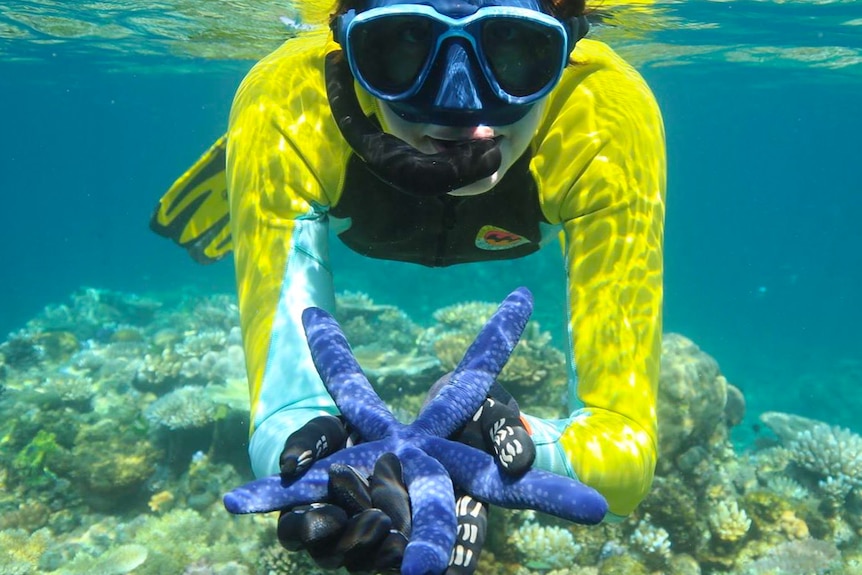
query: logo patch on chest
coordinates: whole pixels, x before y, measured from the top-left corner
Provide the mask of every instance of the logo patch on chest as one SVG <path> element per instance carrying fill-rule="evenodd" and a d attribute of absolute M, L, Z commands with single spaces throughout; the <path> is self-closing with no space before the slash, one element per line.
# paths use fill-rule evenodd
<path fill-rule="evenodd" d="M 498 227 L 490 225 L 485 225 L 479 231 L 475 240 L 475 244 L 478 248 L 486 250 L 501 250 L 514 248 L 531 242 L 522 236 Z"/>

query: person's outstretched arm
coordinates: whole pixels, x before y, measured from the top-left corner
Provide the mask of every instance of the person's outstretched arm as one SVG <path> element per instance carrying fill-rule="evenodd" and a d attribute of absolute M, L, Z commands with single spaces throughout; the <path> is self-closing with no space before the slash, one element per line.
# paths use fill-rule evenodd
<path fill-rule="evenodd" d="M 333 281 L 328 261 L 328 227 L 327 208 L 331 203 L 329 195 L 337 188 L 348 151 L 329 114 L 323 83 L 323 44 L 314 38 L 319 48 L 305 46 L 296 38 L 256 65 L 240 86 L 232 107 L 227 145 L 227 174 L 240 315 L 250 388 L 252 433 L 249 450 L 254 474 L 261 476 L 279 473 L 279 459 L 286 437 L 315 416 L 338 413 L 312 364 L 300 319 L 303 309 L 312 306 L 334 311 Z"/>
<path fill-rule="evenodd" d="M 656 401 L 661 347 L 662 251 L 666 173 L 664 132 L 659 109 L 650 91 L 639 75 L 602 43 L 583 41 L 572 55 L 575 62 L 557 91 L 567 96 L 549 103 L 558 116 L 548 118 L 540 133 L 534 165 L 543 178 L 543 207 L 550 222 L 561 224 L 564 231 L 572 366 L 569 399 L 570 418 L 556 422 L 531 419 L 538 450 L 536 465 L 572 475 L 600 491 L 608 500 L 612 514 L 628 515 L 647 494 L 653 477 L 657 453 Z"/>

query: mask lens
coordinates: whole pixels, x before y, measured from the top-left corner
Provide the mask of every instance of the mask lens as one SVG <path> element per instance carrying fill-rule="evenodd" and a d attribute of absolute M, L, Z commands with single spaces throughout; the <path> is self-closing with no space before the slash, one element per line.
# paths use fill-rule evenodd
<path fill-rule="evenodd" d="M 369 85 L 383 93 L 395 95 L 405 92 L 411 88 L 426 66 L 432 47 L 432 21 L 427 18 L 413 15 L 397 16 L 392 15 L 367 21 L 356 25 L 350 36 L 350 45 L 354 61 L 358 71 Z"/>
<path fill-rule="evenodd" d="M 560 56 L 563 51 L 563 38 L 557 31 L 543 24 L 515 18 L 490 18 L 483 23 L 481 34 L 482 47 L 488 64 L 501 88 L 512 96 L 526 97 L 537 93 L 555 79 L 561 68 Z"/>

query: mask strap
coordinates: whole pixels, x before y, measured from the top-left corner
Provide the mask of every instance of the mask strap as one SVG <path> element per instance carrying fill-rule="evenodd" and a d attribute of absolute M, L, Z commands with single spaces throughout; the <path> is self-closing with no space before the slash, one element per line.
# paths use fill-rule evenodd
<path fill-rule="evenodd" d="M 427 197 L 441 195 L 490 176 L 499 169 L 502 157 L 497 142 L 489 138 L 466 141 L 436 154 L 425 154 L 393 135 L 383 132 L 365 115 L 360 106 L 354 88 L 354 80 L 345 57 L 340 50 L 326 54 L 325 65 L 326 90 L 331 111 L 342 135 L 353 150 L 381 180 L 408 194 Z"/>
<path fill-rule="evenodd" d="M 565 25 L 567 26 L 569 39 L 568 53 L 571 53 L 577 43 L 586 36 L 590 29 L 590 24 L 585 14 L 580 16 L 572 17 L 565 21 Z"/>

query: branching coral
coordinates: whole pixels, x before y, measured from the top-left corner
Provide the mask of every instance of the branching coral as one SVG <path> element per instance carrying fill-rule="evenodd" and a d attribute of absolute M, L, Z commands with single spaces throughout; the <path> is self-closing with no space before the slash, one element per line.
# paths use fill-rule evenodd
<path fill-rule="evenodd" d="M 640 509 L 650 514 L 656 524 L 662 525 L 669 533 L 674 545 L 674 552 L 697 553 L 708 537 L 707 527 L 704 523 L 701 505 L 706 499 L 701 492 L 695 490 L 695 486 L 678 475 L 658 476 L 654 482 L 652 491 Z"/>
<path fill-rule="evenodd" d="M 84 288 L 72 294 L 70 304 L 47 306 L 38 317 L 28 323 L 28 329 L 39 331 L 69 331 L 81 340 L 92 338 L 107 326 L 114 326 L 119 324 L 142 325 L 151 322 L 162 305 L 159 301 L 130 294 L 90 288 Z"/>
<path fill-rule="evenodd" d="M 182 361 L 180 375 L 189 382 L 214 383 L 221 383 L 229 379 L 245 379 L 246 375 L 245 368 L 244 353 L 242 347 L 238 345 L 227 345 L 223 350 L 209 350 L 199 356 L 192 356 Z"/>
<path fill-rule="evenodd" d="M 652 524 L 650 515 L 646 514 L 630 537 L 630 540 L 633 546 L 643 552 L 646 556 L 666 559 L 670 556 L 671 548 L 671 543 L 668 532 L 661 527 Z"/>
<path fill-rule="evenodd" d="M 186 307 L 192 307 L 189 311 L 180 316 L 184 329 L 194 332 L 213 330 L 226 332 L 239 325 L 239 309 L 235 295 L 217 294 L 195 299 L 186 302 Z"/>
<path fill-rule="evenodd" d="M 35 572 L 40 558 L 50 545 L 52 537 L 49 529 L 41 529 L 31 534 L 22 529 L 8 529 L 0 532 L 0 572 L 4 575 L 27 575 Z"/>
<path fill-rule="evenodd" d="M 157 354 L 147 354 L 139 361 L 139 365 L 131 382 L 138 390 L 161 393 L 179 384 L 183 379 L 182 373 L 184 365 L 184 359 L 175 351 L 172 346 Z"/>
<path fill-rule="evenodd" d="M 580 550 L 580 548 L 569 530 L 555 526 L 546 526 L 529 520 L 523 524 L 510 536 L 510 540 L 526 565 L 540 565 L 544 568 L 556 569 L 571 566 Z"/>
<path fill-rule="evenodd" d="M 775 475 L 766 480 L 766 488 L 777 495 L 791 499 L 804 500 L 809 494 L 808 490 L 792 478 L 782 475 Z"/>
<path fill-rule="evenodd" d="M 464 302 L 441 308 L 434 312 L 433 317 L 439 323 L 447 330 L 458 331 L 465 331 L 470 332 L 471 339 L 491 316 L 496 309 L 496 305 L 491 303 L 473 301 L 475 302 Z"/>
<path fill-rule="evenodd" d="M 233 335 L 222 332 L 210 331 L 205 333 L 191 335 L 178 343 L 169 345 L 159 353 L 145 354 L 138 364 L 132 383 L 140 390 L 161 393 L 178 386 L 214 383 L 222 383 L 229 379 L 246 378 L 243 348 L 234 340 Z"/>
<path fill-rule="evenodd" d="M 224 415 L 214 401 L 202 392 L 200 387 L 184 386 L 171 392 L 153 402 L 145 411 L 145 416 L 152 424 L 165 427 L 172 430 L 200 428 L 212 423 Z"/>
<path fill-rule="evenodd" d="M 263 548 L 258 558 L 258 573 L 269 575 L 293 575 L 297 574 L 310 575 L 326 575 L 332 572 L 319 567 L 312 561 L 307 553 L 301 552 L 290 552 L 276 545 L 270 545 Z"/>
<path fill-rule="evenodd" d="M 736 500 L 722 499 L 712 508 L 708 518 L 711 533 L 721 541 L 730 542 L 738 541 L 746 535 L 751 525 L 751 521 L 744 510 L 739 507 Z"/>
<path fill-rule="evenodd" d="M 788 446 L 793 462 L 821 478 L 818 485 L 827 500 L 837 507 L 841 505 L 851 490 L 862 485 L 862 437 L 840 427 L 831 427 L 825 424 L 817 424 L 798 433 Z"/>
<path fill-rule="evenodd" d="M 92 378 L 72 373 L 56 373 L 46 377 L 31 387 L 25 388 L 18 397 L 22 400 L 38 405 L 43 408 L 51 408 L 61 406 L 78 406 L 83 409 L 87 408 L 97 391 L 96 386 Z"/>
<path fill-rule="evenodd" d="M 183 356 L 194 357 L 204 356 L 207 352 L 221 350 L 227 345 L 227 335 L 224 331 L 209 329 L 211 330 L 193 332 L 188 334 L 176 347 L 178 353 Z"/>
<path fill-rule="evenodd" d="M 436 357 L 428 355 L 419 355 L 414 352 L 402 353 L 391 347 L 381 344 L 371 344 L 353 348 L 356 357 L 366 375 L 387 402 L 395 402 L 407 395 L 418 394 L 424 395 L 434 382 L 444 373 Z"/>
<path fill-rule="evenodd" d="M 220 294 L 208 296 L 195 302 L 194 306 L 190 313 L 182 315 L 188 323 L 188 328 L 195 331 L 217 330 L 227 332 L 239 325 L 239 313 L 236 298 L 231 295 Z"/>
<path fill-rule="evenodd" d="M 767 478 L 777 475 L 782 476 L 790 463 L 792 459 L 791 453 L 788 449 L 778 446 L 774 446 L 758 451 L 753 462 L 756 467 L 757 475 Z"/>

